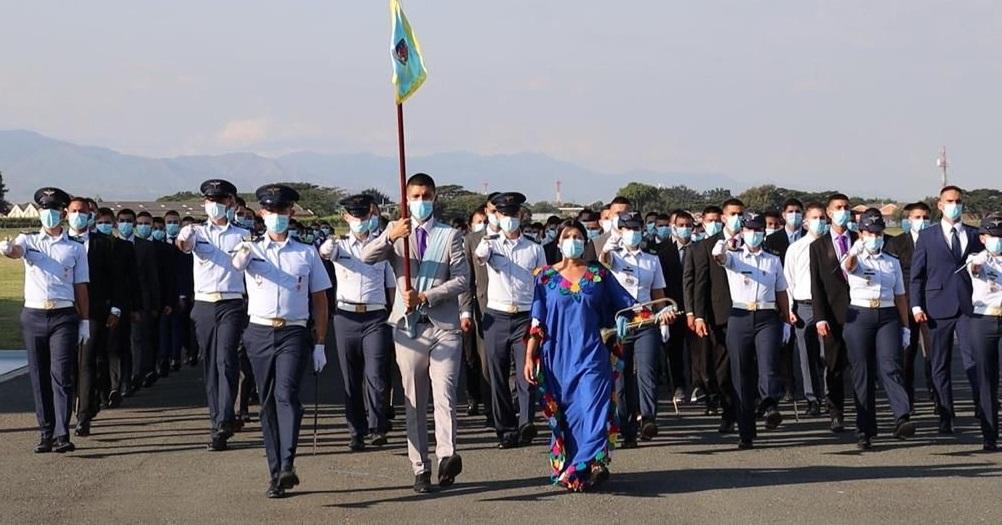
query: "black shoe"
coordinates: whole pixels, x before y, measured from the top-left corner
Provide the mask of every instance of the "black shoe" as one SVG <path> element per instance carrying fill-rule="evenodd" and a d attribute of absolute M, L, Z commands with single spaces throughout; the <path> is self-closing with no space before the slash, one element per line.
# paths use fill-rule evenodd
<path fill-rule="evenodd" d="M 519 445 L 529 445 L 537 435 L 538 432 L 535 426 L 531 423 L 519 429 Z"/>
<path fill-rule="evenodd" d="M 777 429 L 782 422 L 783 418 L 780 412 L 776 408 L 772 408 L 767 410 L 765 416 L 765 428 L 769 430 L 773 430 Z"/>
<path fill-rule="evenodd" d="M 518 447 L 519 443 L 518 438 L 513 435 L 506 435 L 500 439 L 498 446 L 499 449 L 509 449 Z"/>
<path fill-rule="evenodd" d="M 759 404 L 756 410 L 755 415 L 755 420 L 759 420 L 764 418 L 767 410 L 762 404 Z"/>
<path fill-rule="evenodd" d="M 58 453 L 64 453 L 71 452 L 75 450 L 75 445 L 69 441 L 68 437 L 56 439 L 53 444 L 52 451 Z"/>
<path fill-rule="evenodd" d="M 479 405 L 476 401 L 472 400 L 468 402 L 467 411 L 467 416 L 476 416 L 480 415 Z"/>
<path fill-rule="evenodd" d="M 954 430 L 952 424 L 952 419 L 948 417 L 941 417 L 939 423 L 938 430 L 940 434 L 953 434 Z"/>
<path fill-rule="evenodd" d="M 639 445 L 635 437 L 631 437 L 629 438 L 624 438 L 620 444 L 618 448 L 623 449 L 633 449 L 638 448 Z"/>
<path fill-rule="evenodd" d="M 830 428 L 831 432 L 836 433 L 840 433 L 845 431 L 843 415 L 839 413 L 832 412 Z"/>
<path fill-rule="evenodd" d="M 169 364 L 163 364 L 156 370 L 156 375 L 160 378 L 169 378 L 170 368 Z"/>
<path fill-rule="evenodd" d="M 278 485 L 281 490 L 288 490 L 298 485 L 300 481 L 294 467 L 290 467 L 286 470 L 282 470 L 278 478 Z"/>
<path fill-rule="evenodd" d="M 135 392 L 132 386 L 127 384 L 122 386 L 121 391 L 121 398 L 129 398 L 133 396 Z"/>
<path fill-rule="evenodd" d="M 225 451 L 227 448 L 227 439 L 221 435 L 214 435 L 211 440 L 207 447 L 207 450 L 212 451 Z"/>
<path fill-rule="evenodd" d="M 975 408 L 974 415 L 975 419 L 979 420 L 979 422 L 982 418 L 983 413 L 982 412 L 980 405 L 976 404 L 975 403 Z"/>
<path fill-rule="evenodd" d="M 153 386 L 156 382 L 158 378 L 157 372 L 150 372 L 143 378 L 142 383 L 143 388 L 149 388 Z"/>
<path fill-rule="evenodd" d="M 485 420 L 484 424 L 484 428 L 495 428 L 495 423 L 492 417 L 491 418 L 489 414 L 488 415 Z"/>
<path fill-rule="evenodd" d="M 396 419 L 396 411 L 394 406 L 392 405 L 391 405 L 387 407 L 386 411 L 386 415 L 387 419 L 392 420 Z"/>
<path fill-rule="evenodd" d="M 388 440 L 385 433 L 376 432 L 371 435 L 369 444 L 373 446 L 379 447 L 383 446 L 387 444 Z"/>
<path fill-rule="evenodd" d="M 894 437 L 901 440 L 907 439 L 914 436 L 915 432 L 915 425 L 909 419 L 902 419 L 897 424 L 893 433 Z"/>
<path fill-rule="evenodd" d="M 181 363 L 178 361 L 173 361 L 171 365 L 171 371 L 176 372 L 178 372 L 181 368 Z"/>
<path fill-rule="evenodd" d="M 996 452 L 998 449 L 997 444 L 994 442 L 984 442 L 982 450 L 986 452 Z"/>
<path fill-rule="evenodd" d="M 598 487 L 608 480 L 610 476 L 608 468 L 604 465 L 594 465 L 591 470 L 589 480 L 589 488 L 594 489 Z"/>
<path fill-rule="evenodd" d="M 640 439 L 643 441 L 650 441 L 657 436 L 659 430 L 656 424 L 653 419 L 647 419 L 642 422 L 640 433 Z"/>
<path fill-rule="evenodd" d="M 742 439 L 739 441 L 738 448 L 740 450 L 748 450 L 753 448 L 753 441 L 751 440 Z"/>
<path fill-rule="evenodd" d="M 198 357 L 196 356 L 189 356 L 187 360 L 187 364 L 191 367 L 193 367 L 197 366 L 198 362 Z"/>
<path fill-rule="evenodd" d="M 280 486 L 278 480 L 273 480 L 270 484 L 266 492 L 266 496 L 270 499 L 277 499 L 284 498 L 286 494 L 284 489 Z"/>
<path fill-rule="evenodd" d="M 861 450 L 868 450 L 872 448 L 872 444 L 870 438 L 866 436 L 859 436 L 857 444 L 857 448 Z"/>
<path fill-rule="evenodd" d="M 821 410 L 818 402 L 814 401 L 809 401 L 805 414 L 806 416 L 813 417 L 819 417 L 821 414 Z"/>
<path fill-rule="evenodd" d="M 90 429 L 91 427 L 90 420 L 85 419 L 85 420 L 78 421 L 78 423 L 74 431 L 74 434 L 79 437 L 86 437 L 90 435 Z"/>
<path fill-rule="evenodd" d="M 356 452 L 363 451 L 365 448 L 365 444 L 362 436 L 352 436 L 348 446 L 351 451 Z"/>
<path fill-rule="evenodd" d="M 111 409 L 121 407 L 122 399 L 122 394 L 117 390 L 112 390 L 109 394 L 107 404 L 107 408 Z"/>
<path fill-rule="evenodd" d="M 451 486 L 455 482 L 455 478 L 462 472 L 462 460 L 458 453 L 442 459 L 439 464 L 438 473 L 438 486 L 445 487 Z"/>
<path fill-rule="evenodd" d="M 735 422 L 728 418 L 722 420 L 718 429 L 718 432 L 722 434 L 729 434 L 734 432 Z"/>
<path fill-rule="evenodd" d="M 432 488 L 431 481 L 431 472 L 425 472 L 415 476 L 414 491 L 417 493 L 425 494 L 431 492 Z"/>
<path fill-rule="evenodd" d="M 52 439 L 48 438 L 42 438 L 32 451 L 35 453 L 47 453 L 52 451 Z"/>
<path fill-rule="evenodd" d="M 232 427 L 232 431 L 235 433 L 243 431 L 244 425 L 244 420 L 242 416 L 238 416 L 236 420 L 234 420 Z"/>

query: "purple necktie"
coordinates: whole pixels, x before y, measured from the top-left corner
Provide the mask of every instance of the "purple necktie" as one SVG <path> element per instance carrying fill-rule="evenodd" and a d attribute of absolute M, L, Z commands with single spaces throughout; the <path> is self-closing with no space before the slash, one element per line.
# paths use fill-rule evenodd
<path fill-rule="evenodd" d="M 848 251 L 848 243 L 847 236 L 844 234 L 837 237 L 839 250 L 839 255 L 838 253 L 839 258 L 845 255 Z"/>
<path fill-rule="evenodd" d="M 423 227 L 418 227 L 416 231 L 417 237 L 417 256 L 418 260 L 422 260 L 426 249 L 427 241 L 427 232 Z"/>

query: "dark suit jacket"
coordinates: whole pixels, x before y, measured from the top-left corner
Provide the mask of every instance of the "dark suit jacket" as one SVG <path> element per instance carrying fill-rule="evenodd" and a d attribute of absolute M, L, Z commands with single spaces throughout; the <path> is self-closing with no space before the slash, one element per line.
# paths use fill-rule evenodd
<path fill-rule="evenodd" d="M 724 238 L 722 232 L 703 240 L 693 248 L 693 277 L 694 281 L 693 296 L 693 309 L 696 319 L 704 319 L 708 324 L 722 326 L 727 323 L 732 305 L 726 271 L 712 256 L 712 250 L 718 241 Z"/>
<path fill-rule="evenodd" d="M 126 314 L 137 311 L 137 308 L 141 308 L 141 296 L 138 292 L 139 288 L 135 250 L 135 246 L 131 243 L 115 237 L 113 248 L 118 270 L 120 273 L 119 279 L 124 285 L 123 305 L 114 305 L 122 309 L 123 313 L 123 319 Z"/>
<path fill-rule="evenodd" d="M 920 232 L 914 251 L 911 264 L 911 275 L 909 299 L 911 307 L 921 307 L 928 316 L 935 319 L 942 319 L 954 317 L 960 314 L 970 315 L 972 311 L 972 286 L 969 274 L 965 271 L 957 272 L 969 255 L 984 250 L 975 229 L 965 225 L 964 232 L 968 239 L 967 246 L 959 260 L 954 257 L 946 241 L 941 222 Z"/>
<path fill-rule="evenodd" d="M 885 249 L 886 253 L 895 257 L 899 260 L 902 271 L 906 295 L 908 295 L 910 286 L 911 265 L 915 244 L 909 231 L 893 238 L 886 240 Z"/>
<path fill-rule="evenodd" d="M 107 317 L 111 306 L 126 310 L 128 299 L 125 282 L 121 278 L 121 265 L 116 257 L 115 248 L 115 238 L 94 232 L 89 234 L 87 251 L 88 255 L 89 273 L 88 293 L 89 297 L 89 313 L 91 318 L 103 323 Z"/>
<path fill-rule="evenodd" d="M 467 303 L 462 310 L 470 312 L 479 320 L 487 304 L 487 291 L 488 277 L 486 265 L 478 264 L 474 252 L 477 246 L 486 234 L 486 230 L 479 232 L 470 232 L 464 238 L 466 260 L 469 264 L 469 287 L 470 293 L 466 294 Z"/>
<path fill-rule="evenodd" d="M 651 247 L 654 254 L 658 256 L 663 272 L 666 284 L 665 294 L 670 298 L 676 301 L 680 310 L 684 312 L 686 307 L 685 296 L 683 289 L 683 275 L 684 271 L 683 262 L 679 253 L 678 245 L 671 239 L 656 244 Z M 690 242 L 686 249 L 686 252 L 692 251 L 693 246 Z"/>
<path fill-rule="evenodd" d="M 831 234 L 826 234 L 811 243 L 809 248 L 812 300 L 815 322 L 827 321 L 830 325 L 836 323 L 840 325 L 845 324 L 849 302 L 849 288 L 844 272 L 840 269 L 839 261 Z M 859 236 L 854 232 L 848 231 L 850 248 Z"/>
<path fill-rule="evenodd" d="M 186 254 L 177 249 L 172 240 L 169 244 L 172 246 L 175 256 L 175 279 L 178 296 L 185 296 L 190 303 L 194 298 L 194 278 L 193 280 L 194 269 L 193 254 Z"/>
<path fill-rule="evenodd" d="M 155 312 L 162 310 L 162 303 L 159 272 L 157 260 L 157 250 L 153 242 L 135 237 L 133 245 L 133 251 L 136 263 L 136 286 L 134 294 L 134 311 Z"/>
<path fill-rule="evenodd" d="M 683 263 L 683 271 L 682 275 L 683 287 L 683 301 L 685 306 L 684 310 L 686 314 L 694 313 L 694 295 L 695 283 L 694 254 L 700 252 L 698 247 L 702 241 L 694 241 L 686 252 Z"/>
<path fill-rule="evenodd" d="M 764 243 L 764 248 L 768 251 L 778 256 L 782 264 L 785 264 L 785 257 L 790 244 L 788 234 L 785 228 L 784 228 L 779 231 L 772 234 L 767 237 Z M 801 230 L 799 238 L 802 238 L 805 232 Z"/>
<path fill-rule="evenodd" d="M 155 251 L 159 286 L 159 291 L 161 309 L 166 306 L 170 306 L 173 310 L 177 308 L 179 294 L 178 290 L 176 265 L 178 264 L 178 260 L 175 254 L 178 250 L 170 244 L 160 241 L 152 241 Z"/>
<path fill-rule="evenodd" d="M 560 250 L 557 242 L 552 242 L 543 245 L 544 252 L 547 264 L 552 265 L 562 260 L 562 254 Z"/>

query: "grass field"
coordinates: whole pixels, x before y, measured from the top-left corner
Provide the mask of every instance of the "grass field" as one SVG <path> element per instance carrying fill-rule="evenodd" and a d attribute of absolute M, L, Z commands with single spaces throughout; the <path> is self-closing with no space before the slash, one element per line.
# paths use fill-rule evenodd
<path fill-rule="evenodd" d="M 23 261 L 10 259 L 0 256 L 0 350 L 19 349 L 24 349 L 22 339 L 19 318 L 23 304 Z M 12 238 L 19 232 L 15 230 L 0 230 L 0 239 L 8 237 Z"/>

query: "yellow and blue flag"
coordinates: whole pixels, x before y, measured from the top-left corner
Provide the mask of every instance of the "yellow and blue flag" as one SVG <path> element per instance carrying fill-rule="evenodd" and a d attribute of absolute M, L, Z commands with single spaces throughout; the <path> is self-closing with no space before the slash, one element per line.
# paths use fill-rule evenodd
<path fill-rule="evenodd" d="M 419 43 L 402 9 L 400 0 L 390 0 L 392 27 L 391 52 L 394 71 L 392 81 L 396 88 L 396 103 L 401 104 L 422 86 L 427 77 L 427 71 L 425 67 Z"/>

